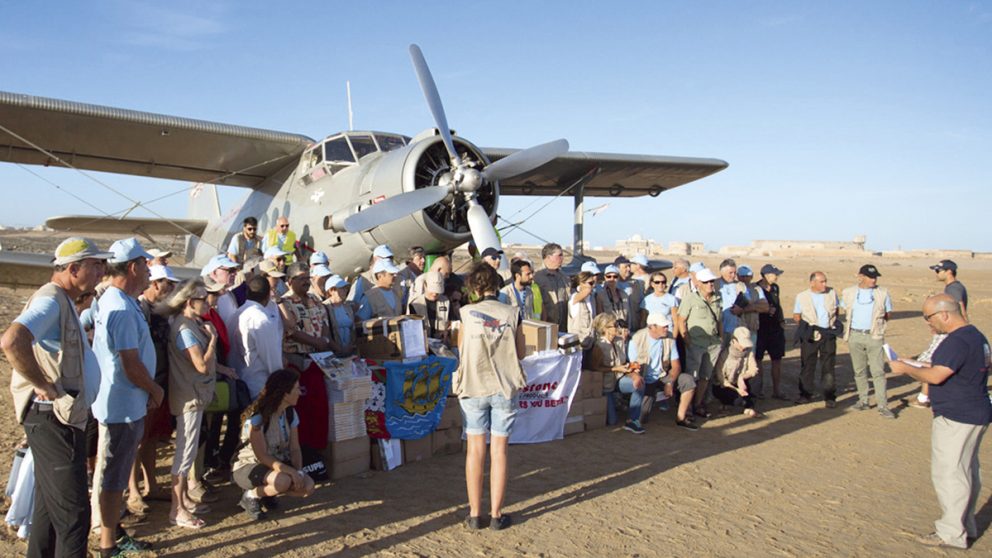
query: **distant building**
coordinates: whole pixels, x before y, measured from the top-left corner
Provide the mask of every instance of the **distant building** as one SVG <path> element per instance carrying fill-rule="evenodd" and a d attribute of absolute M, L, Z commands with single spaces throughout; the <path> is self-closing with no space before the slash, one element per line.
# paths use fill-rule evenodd
<path fill-rule="evenodd" d="M 748 246 L 725 246 L 719 249 L 720 255 L 741 256 L 756 256 L 775 257 L 801 255 L 865 255 L 870 253 L 865 250 L 866 238 L 863 236 L 857 236 L 851 241 L 817 241 L 795 240 L 755 240 Z"/>
<path fill-rule="evenodd" d="M 615 248 L 616 251 L 629 257 L 636 254 L 641 254 L 647 256 L 662 254 L 662 248 L 660 244 L 651 239 L 644 239 L 640 234 L 636 234 L 627 239 L 616 241 Z"/>
<path fill-rule="evenodd" d="M 673 241 L 669 243 L 667 254 L 672 255 L 682 255 L 686 256 L 702 254 L 706 252 L 704 243 L 700 242 L 689 242 Z"/>

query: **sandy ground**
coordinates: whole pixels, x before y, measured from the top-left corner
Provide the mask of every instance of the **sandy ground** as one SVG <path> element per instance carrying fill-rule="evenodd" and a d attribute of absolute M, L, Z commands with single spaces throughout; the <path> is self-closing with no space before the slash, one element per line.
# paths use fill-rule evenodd
<path fill-rule="evenodd" d="M 906 407 L 903 399 L 916 393 L 916 386 L 902 378 L 890 378 L 890 398 L 899 420 L 884 420 L 875 412 L 856 412 L 849 408 L 856 399 L 846 344 L 838 344 L 839 406 L 831 411 L 820 402 L 799 406 L 766 399 L 759 403 L 767 418 L 752 421 L 735 414 L 709 420 L 697 434 L 675 428 L 672 413 L 655 414 L 644 437 L 613 428 L 589 432 L 548 444 L 512 447 L 507 509 L 517 523 L 506 532 L 468 532 L 459 523 L 466 512 L 462 455 L 437 457 L 387 473 L 376 472 L 322 486 L 310 500 L 283 500 L 283 509 L 263 523 L 251 523 L 236 506 L 239 491 L 226 485 L 203 530 L 195 532 L 167 526 L 167 503 L 154 503 L 148 521 L 135 527 L 137 536 L 153 541 L 159 554 L 174 556 L 321 556 L 325 555 L 446 556 L 459 555 L 626 556 L 924 556 L 955 553 L 921 547 L 912 537 L 930 531 L 939 510 L 929 478 L 930 412 Z M 884 285 L 892 289 L 895 311 L 888 338 L 899 353 L 916 354 L 930 339 L 919 310 L 925 295 L 941 288 L 923 260 L 876 260 Z M 833 286 L 851 285 L 860 260 L 776 260 L 786 271 L 782 283 L 786 313 L 812 270 L 825 270 Z M 992 334 L 992 262 L 958 262 L 971 297 L 972 322 Z M 1 390 L 0 471 L 6 472 L 22 432 L 12 416 L 9 391 Z M 992 555 L 992 500 L 986 487 L 979 498 L 980 537 L 969 552 L 973 555 Z M 29 292 L 0 290 L 0 324 L 10 323 Z M 785 392 L 795 395 L 799 350 L 791 349 L 784 360 Z M 8 535 L 0 541 L 0 556 L 22 554 L 27 546 Z M 165 482 L 172 451 L 161 448 L 158 471 L 159 481 Z M 0 365 L 0 383 L 6 385 L 11 370 L 5 360 Z M 988 472 L 992 450 L 987 442 L 980 453 Z M 704 258 L 713 266 L 720 258 Z"/>

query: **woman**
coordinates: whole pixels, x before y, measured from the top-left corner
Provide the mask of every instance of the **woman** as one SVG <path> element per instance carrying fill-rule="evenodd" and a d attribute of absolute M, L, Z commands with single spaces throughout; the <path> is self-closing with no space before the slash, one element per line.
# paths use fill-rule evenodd
<path fill-rule="evenodd" d="M 331 350 L 336 356 L 343 357 L 352 355 L 355 350 L 356 327 L 353 306 L 346 301 L 350 284 L 338 275 L 333 275 L 326 281 L 325 286 L 328 297 L 324 302 L 329 319 L 330 327 L 330 344 Z"/>
<path fill-rule="evenodd" d="M 668 281 L 664 273 L 659 271 L 651 274 L 648 282 L 651 292 L 642 299 L 640 307 L 641 323 L 646 323 L 647 314 L 657 312 L 666 316 L 675 323 L 674 317 L 671 311 L 678 306 L 678 301 L 675 296 L 667 292 Z"/>
<path fill-rule="evenodd" d="M 588 357 L 588 352 L 594 344 L 595 336 L 593 329 L 593 319 L 595 312 L 594 292 L 597 281 L 596 275 L 588 271 L 582 271 L 572 279 L 573 292 L 568 303 L 568 332 L 577 335 L 583 349 L 587 353 L 582 360 L 586 361 Z"/>
<path fill-rule="evenodd" d="M 213 398 L 217 360 L 217 336 L 213 326 L 205 323 L 201 317 L 207 310 L 207 290 L 200 280 L 186 282 L 165 304 L 158 305 L 157 311 L 160 315 L 171 316 L 167 353 L 169 362 L 168 393 L 170 411 L 176 418 L 176 447 L 172 468 L 172 491 L 170 523 L 185 528 L 198 529 L 204 526 L 204 521 L 194 515 L 194 511 L 207 512 L 209 508 L 197 506 L 187 495 L 187 477 L 196 457 L 204 410 Z"/>
<path fill-rule="evenodd" d="M 304 497 L 311 495 L 314 490 L 314 481 L 302 471 L 302 455 L 298 435 L 299 418 L 293 407 L 300 397 L 299 373 L 291 369 L 280 369 L 270 375 L 256 400 L 243 413 L 244 423 L 241 435 L 241 445 L 232 475 L 236 484 L 244 490 L 240 505 L 253 520 L 260 520 L 266 518 L 261 506 L 269 510 L 276 509 L 275 496 L 282 494 Z"/>
<path fill-rule="evenodd" d="M 757 375 L 758 367 L 754 355 L 750 332 L 746 327 L 737 327 L 734 331 L 730 342 L 727 348 L 723 350 L 715 365 L 713 383 L 713 395 L 725 406 L 730 406 L 740 402 L 745 407 L 744 415 L 751 418 L 761 416 L 755 409 L 755 396 L 750 391 L 749 380 Z"/>
<path fill-rule="evenodd" d="M 591 351 L 588 369 L 604 372 L 603 393 L 612 394 L 617 388 L 622 393 L 630 395 L 628 418 L 625 423 L 625 429 L 638 434 L 645 432 L 640 423 L 641 410 L 645 389 L 645 383 L 639 372 L 638 367 L 629 365 L 620 334 L 616 316 L 610 313 L 603 313 L 596 317 L 593 323 L 596 334 L 596 340 Z"/>
<path fill-rule="evenodd" d="M 519 314 L 515 308 L 497 300 L 502 281 L 496 270 L 485 262 L 475 264 L 467 280 L 468 291 L 480 300 L 462 308 L 462 330 L 459 340 L 460 360 L 451 391 L 459 397 L 467 439 L 466 482 L 470 511 L 465 524 L 471 529 L 483 528 L 481 512 L 484 468 L 486 453 L 486 435 L 490 433 L 490 529 L 499 530 L 510 527 L 511 517 L 501 512 L 508 477 L 506 452 L 518 405 L 517 394 L 527 383 L 519 361 L 524 355 L 524 340 L 519 326 Z"/>

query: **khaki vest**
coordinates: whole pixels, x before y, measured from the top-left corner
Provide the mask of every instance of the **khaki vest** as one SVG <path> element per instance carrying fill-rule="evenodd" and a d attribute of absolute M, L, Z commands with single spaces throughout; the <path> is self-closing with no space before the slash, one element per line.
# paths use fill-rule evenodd
<path fill-rule="evenodd" d="M 452 385 L 452 392 L 461 398 L 482 397 L 499 394 L 511 400 L 517 391 L 526 386 L 526 378 L 516 354 L 516 332 L 519 320 L 517 310 L 496 300 L 484 300 L 478 303 L 461 307 L 460 360 Z"/>
<path fill-rule="evenodd" d="M 288 313 L 295 317 L 295 323 L 297 330 L 314 337 L 321 337 L 323 333 L 323 327 L 327 325 L 327 313 L 320 301 L 308 293 L 306 296 L 309 303 L 308 305 L 301 301 L 296 301 L 290 296 L 283 298 L 280 305 L 287 309 Z M 283 352 L 293 354 L 305 354 L 314 352 L 314 347 L 301 343 L 290 338 L 286 331 L 283 342 Z"/>
<path fill-rule="evenodd" d="M 886 329 L 887 323 L 885 319 L 885 301 L 889 296 L 888 290 L 883 287 L 876 287 L 872 311 L 870 335 L 876 339 L 881 339 L 884 335 Z M 850 333 L 854 307 L 858 290 L 858 286 L 853 286 L 845 289 L 842 293 L 842 300 L 846 309 L 847 315 L 845 322 L 843 339 L 848 341 Z"/>
<path fill-rule="evenodd" d="M 601 308 L 603 313 L 611 313 L 618 319 L 622 319 L 628 321 L 629 326 L 629 301 L 628 297 L 624 291 L 618 287 L 615 292 L 615 296 L 613 299 L 605 286 L 595 293 L 597 307 Z"/>
<path fill-rule="evenodd" d="M 816 309 L 812 297 L 813 293 L 808 289 L 799 293 L 796 298 L 801 310 L 800 315 L 801 319 L 814 326 L 818 323 Z M 828 287 L 824 294 L 824 304 L 828 317 L 827 323 L 829 328 L 835 323 L 837 315 L 836 296 L 825 296 L 833 293 L 833 289 Z M 814 340 L 819 340 L 821 335 L 817 330 L 814 335 Z"/>
<path fill-rule="evenodd" d="M 612 367 L 627 364 L 627 356 L 622 346 L 618 346 L 618 343 L 608 341 L 602 337 L 597 337 L 593 346 L 590 359 L 593 365 L 589 368 L 603 372 L 603 388 L 604 392 L 610 392 L 614 391 L 617 381 L 625 374 L 612 371 Z M 614 340 L 618 341 L 619 337 Z"/>
<path fill-rule="evenodd" d="M 630 343 L 636 348 L 637 354 L 636 362 L 640 363 L 642 366 L 646 366 L 650 361 L 650 337 L 647 327 L 636 332 L 631 339 Z M 662 359 L 662 373 L 659 377 L 663 378 L 667 375 L 671 368 L 671 350 L 674 343 L 674 339 L 670 337 L 666 337 L 663 342 Z M 646 376 L 646 370 L 642 370 L 642 376 Z"/>
<path fill-rule="evenodd" d="M 87 419 L 88 407 L 83 391 L 84 387 L 83 368 L 87 341 L 72 302 L 62 288 L 52 282 L 43 286 L 30 297 L 22 311 L 27 309 L 36 297 L 52 297 L 58 303 L 60 316 L 60 352 L 51 353 L 44 349 L 40 343 L 34 343 L 32 347 L 34 355 L 45 378 L 54 384 L 56 390 L 60 396 L 53 405 L 57 418 L 65 425 L 84 430 Z M 34 386 L 15 369 L 12 373 L 11 382 L 11 389 L 17 421 L 22 424 L 25 415 L 34 398 Z M 66 390 L 79 391 L 75 398 L 66 394 Z M 90 394 L 92 399 L 96 394 Z"/>
<path fill-rule="evenodd" d="M 275 229 L 270 229 L 266 236 L 266 247 L 277 247 L 282 250 L 290 253 L 285 256 L 285 261 L 287 265 L 295 262 L 296 236 L 293 231 L 287 229 L 285 241 L 281 244 L 278 240 L 278 231 Z"/>
<path fill-rule="evenodd" d="M 204 410 L 213 398 L 215 381 L 216 354 L 207 364 L 208 374 L 199 374 L 185 350 L 181 352 L 176 343 L 181 331 L 191 331 L 199 343 L 203 354 L 207 351 L 209 338 L 196 321 L 179 314 L 173 317 L 169 333 L 168 354 L 169 369 L 168 382 L 168 402 L 171 415 L 177 416 L 183 413 Z"/>
<path fill-rule="evenodd" d="M 449 327 L 450 301 L 446 296 L 440 295 L 435 305 L 435 323 L 430 325 L 429 330 L 436 332 L 446 331 Z M 428 302 L 425 295 L 419 295 L 411 300 L 409 304 L 410 309 L 413 314 L 424 317 L 425 320 L 429 318 L 428 313 Z"/>
<path fill-rule="evenodd" d="M 759 316 L 757 312 L 747 312 L 738 317 L 738 324 L 746 328 L 753 333 L 758 331 L 759 323 Z M 761 296 L 758 292 L 759 288 L 753 283 L 747 284 L 738 281 L 738 293 L 745 293 L 745 295 L 751 303 L 758 301 Z"/>
<path fill-rule="evenodd" d="M 583 349 L 589 349 L 593 345 L 595 336 L 593 329 L 593 316 L 585 300 L 578 307 L 579 311 L 577 316 L 573 316 L 570 311 L 568 314 L 568 332 L 577 335 Z"/>
<path fill-rule="evenodd" d="M 377 318 L 389 318 L 398 316 L 403 314 L 402 301 L 402 293 L 397 294 L 393 289 L 396 307 L 391 306 L 383 293 L 382 287 L 374 287 L 366 292 L 365 296 L 369 303 L 372 309 L 372 317 Z"/>
<path fill-rule="evenodd" d="M 238 263 L 244 263 L 249 257 L 263 257 L 263 253 L 260 248 L 261 244 L 261 239 L 256 236 L 256 245 L 252 248 L 247 248 L 247 240 L 245 237 L 243 232 L 240 232 L 235 235 L 236 241 L 237 251 L 236 255 Z"/>
<path fill-rule="evenodd" d="M 536 289 L 530 288 L 531 295 L 528 300 L 528 307 L 524 311 L 523 319 L 537 320 L 541 319 L 540 311 L 535 308 L 537 299 L 540 295 L 540 288 Z M 516 293 L 515 284 L 511 282 L 501 289 L 500 292 L 506 295 L 509 305 L 520 311 L 519 307 L 520 303 Z M 532 283 L 531 288 L 536 284 Z"/>

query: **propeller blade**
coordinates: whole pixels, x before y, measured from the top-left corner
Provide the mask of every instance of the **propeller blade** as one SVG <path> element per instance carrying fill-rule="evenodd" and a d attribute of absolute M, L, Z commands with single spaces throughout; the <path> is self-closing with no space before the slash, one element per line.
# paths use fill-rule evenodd
<path fill-rule="evenodd" d="M 440 202 L 448 195 L 449 189 L 441 186 L 431 186 L 390 197 L 346 218 L 344 222 L 345 229 L 349 232 L 358 232 L 365 231 L 401 218 Z"/>
<path fill-rule="evenodd" d="M 421 50 L 417 44 L 411 44 L 409 50 L 420 85 L 433 116 L 435 123 L 441 135 L 454 167 L 460 166 L 461 160 L 455 149 L 443 106 L 433 77 Z"/>
<path fill-rule="evenodd" d="M 568 140 L 560 139 L 532 147 L 514 153 L 487 166 L 481 173 L 488 181 L 504 179 L 519 175 L 541 166 L 569 150 Z"/>
<path fill-rule="evenodd" d="M 467 213 L 467 219 L 474 243 L 480 253 L 489 247 L 493 247 L 497 249 L 501 249 L 500 240 L 483 206 L 473 199 L 469 201 L 469 207 Z"/>

